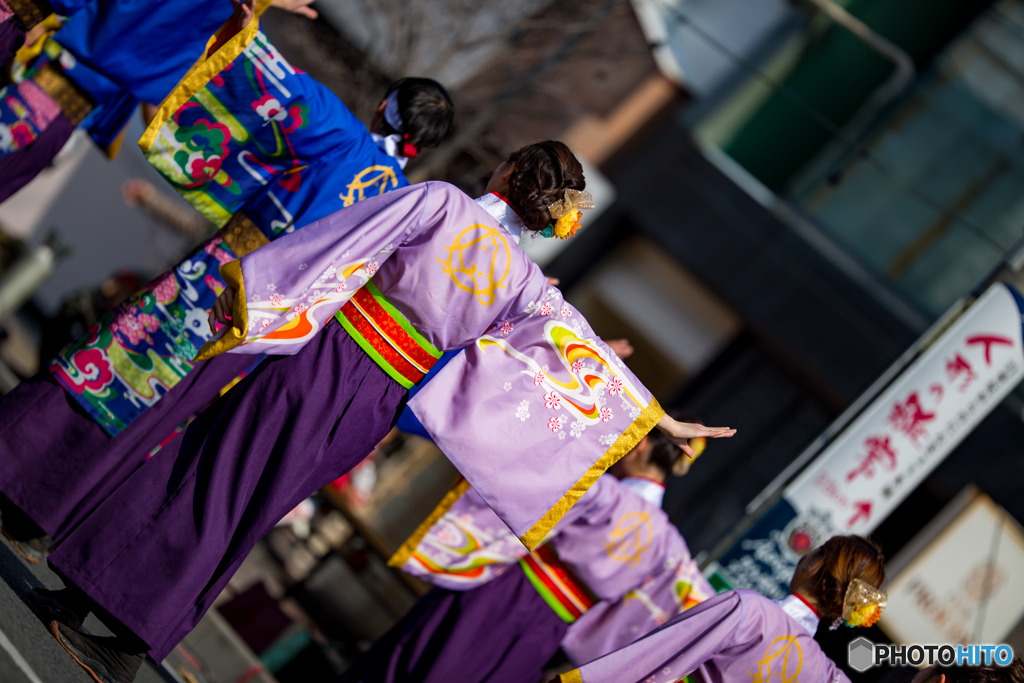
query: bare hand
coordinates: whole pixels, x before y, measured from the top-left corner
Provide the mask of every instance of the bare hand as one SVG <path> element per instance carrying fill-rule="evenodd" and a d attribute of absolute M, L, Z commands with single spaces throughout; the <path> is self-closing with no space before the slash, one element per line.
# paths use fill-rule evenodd
<path fill-rule="evenodd" d="M 156 190 L 154 186 L 146 180 L 139 178 L 133 178 L 123 182 L 121 186 L 121 192 L 125 204 L 130 207 L 138 207 L 147 204 L 154 194 Z"/>
<path fill-rule="evenodd" d="M 625 359 L 633 355 L 634 349 L 627 339 L 616 339 L 614 340 L 608 340 L 605 342 L 616 354 L 621 359 Z"/>
<path fill-rule="evenodd" d="M 233 8 L 233 18 L 236 24 L 237 31 L 241 31 L 247 27 L 255 17 L 255 12 L 257 0 L 231 0 Z"/>
<path fill-rule="evenodd" d="M 216 323 L 218 322 L 226 326 L 231 325 L 233 306 L 235 296 L 235 292 L 229 285 L 216 300 L 210 312 L 208 319 L 211 332 L 217 333 L 217 328 Z"/>
<path fill-rule="evenodd" d="M 726 427 L 722 428 L 711 428 L 698 424 L 678 422 L 665 414 L 656 426 L 692 460 L 696 455 L 688 443 L 689 439 L 700 437 L 711 438 L 726 438 L 734 435 L 737 430 Z"/>
<path fill-rule="evenodd" d="M 551 277 L 547 277 L 547 282 L 549 286 L 558 286 L 560 282 L 561 281 L 557 278 Z"/>
<path fill-rule="evenodd" d="M 318 16 L 318 12 L 308 6 L 314 1 L 312 0 L 272 0 L 271 6 L 290 12 L 302 15 L 310 19 L 316 19 Z"/>

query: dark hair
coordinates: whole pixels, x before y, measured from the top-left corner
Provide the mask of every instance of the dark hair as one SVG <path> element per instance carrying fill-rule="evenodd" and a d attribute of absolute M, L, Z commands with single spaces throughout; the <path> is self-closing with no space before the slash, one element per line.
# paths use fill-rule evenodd
<path fill-rule="evenodd" d="M 1019 657 L 1006 666 L 956 666 L 946 667 L 940 666 L 936 668 L 936 674 L 945 674 L 947 683 L 1024 683 L 1024 661 Z"/>
<path fill-rule="evenodd" d="M 540 232 L 551 223 L 551 217 L 547 207 L 562 199 L 565 189 L 583 191 L 586 185 L 582 166 L 568 147 L 563 143 L 556 141 L 544 141 L 523 147 L 511 154 L 508 160 L 515 168 L 509 179 L 508 201 L 517 209 L 527 229 Z"/>
<path fill-rule="evenodd" d="M 454 116 L 454 106 L 446 89 L 440 84 L 432 79 L 411 77 L 401 79 L 392 84 L 387 91 L 386 96 L 397 90 L 397 101 L 403 127 L 403 134 L 407 134 L 410 142 L 420 148 L 436 147 L 450 134 Z M 383 125 L 387 134 L 397 133 L 385 120 Z"/>
<path fill-rule="evenodd" d="M 818 609 L 822 618 L 831 620 L 841 616 L 847 588 L 852 579 L 858 578 L 874 587 L 879 588 L 885 580 L 884 559 L 881 548 L 874 540 L 852 535 L 832 537 L 822 545 L 817 557 L 809 559 L 801 586 L 816 598 Z"/>
<path fill-rule="evenodd" d="M 667 480 L 672 474 L 673 465 L 682 453 L 682 449 L 670 441 L 668 437 L 659 429 L 652 429 L 647 436 L 650 448 L 647 455 L 648 462 L 658 468 Z M 678 421 L 694 421 L 689 416 L 675 410 L 667 410 L 667 414 L 672 418 Z"/>

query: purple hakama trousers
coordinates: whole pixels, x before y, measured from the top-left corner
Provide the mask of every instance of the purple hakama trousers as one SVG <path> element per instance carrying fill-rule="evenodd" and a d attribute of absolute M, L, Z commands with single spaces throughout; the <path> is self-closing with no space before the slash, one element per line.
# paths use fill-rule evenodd
<path fill-rule="evenodd" d="M 333 320 L 295 355 L 268 357 L 257 369 L 205 411 L 144 467 L 140 468 L 69 535 L 50 557 L 50 563 L 111 615 L 147 643 L 151 657 L 160 662 L 200 620 L 258 540 L 307 496 L 345 473 L 367 456 L 388 432 L 405 403 L 407 390 L 385 373 Z"/>
<path fill-rule="evenodd" d="M 534 683 L 541 679 L 544 665 L 557 653 L 568 626 L 541 597 L 520 567 L 516 565 L 481 587 L 466 591 L 435 589 L 422 598 L 410 612 L 384 636 L 339 679 L 338 683 L 475 683 Z"/>
<path fill-rule="evenodd" d="M 251 366 L 255 357 L 237 354 L 224 354 L 199 365 L 122 432 L 112 439 L 44 368 L 0 400 L 0 492 L 5 495 L 58 543 L 146 462 L 148 453 L 187 419 L 214 401 L 223 387 Z"/>
<path fill-rule="evenodd" d="M 0 22 L 0 64 L 6 64 L 11 61 L 24 42 L 25 34 L 20 21 L 16 17 L 9 15 Z M 0 2 L 0 14 L 9 13 L 4 3 Z"/>
<path fill-rule="evenodd" d="M 4 201 L 27 184 L 48 167 L 73 134 L 75 126 L 62 112 L 42 131 L 37 139 L 25 147 L 0 157 L 0 202 Z"/>

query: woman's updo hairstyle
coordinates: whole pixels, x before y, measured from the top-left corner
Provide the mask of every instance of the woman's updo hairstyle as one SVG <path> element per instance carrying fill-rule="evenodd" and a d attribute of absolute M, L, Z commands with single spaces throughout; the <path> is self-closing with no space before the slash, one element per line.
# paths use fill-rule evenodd
<path fill-rule="evenodd" d="M 446 89 L 434 79 L 409 77 L 401 79 L 392 84 L 386 93 L 386 97 L 397 91 L 397 103 L 402 125 L 402 133 L 408 135 L 408 141 L 421 149 L 436 147 L 450 134 L 455 113 L 454 106 Z M 385 133 L 390 134 L 397 132 L 384 120 Z"/>
<path fill-rule="evenodd" d="M 876 588 L 880 588 L 885 579 L 883 554 L 880 546 L 873 540 L 853 535 L 831 537 L 804 569 L 804 578 L 799 587 L 816 598 L 818 611 L 823 619 L 832 620 L 842 615 L 847 587 L 852 580 L 858 578 Z"/>
<path fill-rule="evenodd" d="M 585 190 L 585 180 L 582 166 L 569 148 L 563 143 L 556 141 L 544 141 L 522 147 L 511 155 L 507 161 L 515 167 L 509 179 L 508 200 L 517 209 L 526 229 L 542 232 L 552 221 L 548 207 L 563 198 L 565 189 Z"/>

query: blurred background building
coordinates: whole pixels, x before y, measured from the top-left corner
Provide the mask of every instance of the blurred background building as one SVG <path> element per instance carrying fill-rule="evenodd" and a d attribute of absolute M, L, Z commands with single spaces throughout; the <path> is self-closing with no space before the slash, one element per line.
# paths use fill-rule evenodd
<path fill-rule="evenodd" d="M 604 338 L 627 337 L 637 350 L 628 363 L 664 406 L 680 407 L 703 422 L 740 428 L 736 438 L 714 443 L 689 476 L 670 482 L 664 506 L 694 552 L 712 560 L 738 527 L 750 522 L 758 494 L 797 473 L 786 469 L 849 407 L 945 312 L 977 295 L 994 279 L 1024 282 L 1024 3 L 1016 0 L 536 0 L 513 3 L 455 0 L 319 0 L 317 22 L 270 11 L 263 28 L 288 59 L 332 89 L 365 122 L 389 82 L 403 75 L 435 76 L 451 89 L 459 111 L 454 139 L 410 163 L 410 179 L 442 178 L 478 195 L 494 167 L 521 144 L 550 137 L 566 140 L 584 161 L 599 208 L 572 242 L 526 246 Z M 424 587 L 387 569 L 384 562 L 444 494 L 457 473 L 428 441 L 397 435 L 364 465 L 259 544 L 219 603 L 220 612 L 279 681 L 328 680 L 408 609 Z M 121 198 L 121 183 L 138 177 L 167 192 L 132 144 L 110 163 L 84 140 L 74 140 L 51 169 L 0 208 L 0 274 L 55 229 L 72 250 L 24 307 L 3 322 L 0 375 L 8 389 L 140 283 L 177 261 L 201 232 L 183 202 Z M 1024 391 L 1019 386 L 874 532 L 893 561 L 894 591 L 921 592 L 899 580 L 901 570 L 956 538 L 957 519 L 1001 529 L 1004 553 L 1024 542 Z M 1024 554 L 996 555 L 976 552 L 986 581 L 953 581 L 938 602 L 966 601 L 973 621 L 964 638 L 1009 642 L 1024 651 L 1024 596 L 1012 577 L 1024 572 Z M 845 665 L 845 639 L 820 633 L 835 661 Z M 869 635 L 878 642 L 907 632 L 896 625 Z M 874 670 L 853 680 L 875 680 L 889 672 Z M 127 138 L 142 135 L 136 120 Z"/>

